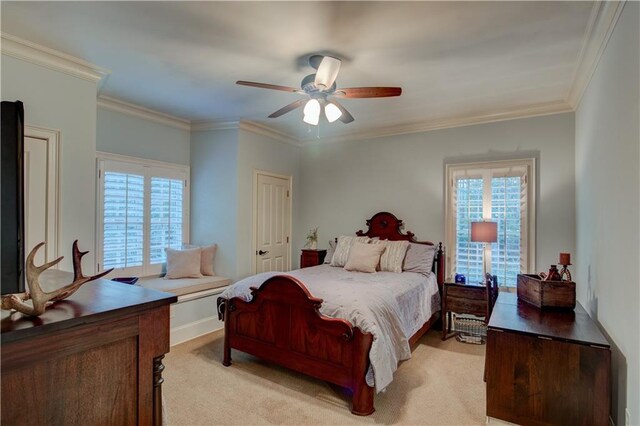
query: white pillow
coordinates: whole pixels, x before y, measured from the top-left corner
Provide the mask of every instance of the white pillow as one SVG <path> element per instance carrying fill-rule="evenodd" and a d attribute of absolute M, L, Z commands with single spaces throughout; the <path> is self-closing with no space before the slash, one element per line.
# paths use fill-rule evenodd
<path fill-rule="evenodd" d="M 370 244 L 355 242 L 351 248 L 348 260 L 344 267 L 345 270 L 350 271 L 356 271 L 370 273 L 375 273 L 382 254 L 386 247 L 384 245 Z"/>
<path fill-rule="evenodd" d="M 180 250 L 199 248 L 201 249 L 201 269 L 200 271 L 202 275 L 211 276 L 216 275 L 214 269 L 214 264 L 218 246 L 214 244 L 207 246 L 202 246 L 190 244 L 183 243 Z M 166 264 L 165 266 L 165 273 L 166 271 Z"/>
<path fill-rule="evenodd" d="M 213 244 L 209 246 L 205 246 L 201 247 L 201 274 L 207 276 L 212 276 L 216 275 L 214 270 L 214 266 L 215 256 L 218 248 L 217 244 Z"/>
<path fill-rule="evenodd" d="M 338 237 L 338 243 L 331 261 L 331 266 L 344 267 L 347 262 L 349 257 L 349 253 L 352 246 L 355 242 L 366 243 L 370 242 L 368 237 L 342 236 Z"/>
<path fill-rule="evenodd" d="M 409 241 L 372 240 L 371 245 L 384 245 L 386 248 L 380 259 L 380 270 L 383 271 L 399 273 L 402 272 L 402 268 L 406 252 L 409 245 Z"/>
<path fill-rule="evenodd" d="M 410 243 L 405 256 L 403 267 L 403 271 L 420 273 L 424 275 L 428 275 L 432 272 L 432 268 L 437 248 L 435 245 L 430 245 Z"/>
<path fill-rule="evenodd" d="M 190 278 L 198 278 L 202 277 L 201 270 L 201 249 L 197 248 L 181 250 L 166 248 L 167 268 L 165 279 Z"/>

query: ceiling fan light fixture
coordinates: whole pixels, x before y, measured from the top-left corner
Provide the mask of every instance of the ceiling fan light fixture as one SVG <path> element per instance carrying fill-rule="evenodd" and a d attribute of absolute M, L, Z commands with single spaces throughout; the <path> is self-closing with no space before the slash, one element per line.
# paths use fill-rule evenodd
<path fill-rule="evenodd" d="M 311 125 L 315 125 L 314 126 L 319 124 L 319 115 L 313 115 L 305 114 L 303 120 L 305 122 Z"/>
<path fill-rule="evenodd" d="M 304 115 L 307 116 L 307 115 L 315 117 L 319 117 L 321 109 L 320 102 L 316 99 L 310 99 L 306 104 L 304 108 Z"/>
<path fill-rule="evenodd" d="M 342 111 L 334 104 L 330 102 L 328 102 L 325 107 L 324 111 L 327 119 L 329 123 L 332 123 L 337 120 L 342 116 Z"/>

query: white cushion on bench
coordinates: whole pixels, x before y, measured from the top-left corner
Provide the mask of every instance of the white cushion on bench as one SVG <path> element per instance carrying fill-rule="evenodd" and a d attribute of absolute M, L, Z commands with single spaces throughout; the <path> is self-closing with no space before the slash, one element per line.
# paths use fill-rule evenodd
<path fill-rule="evenodd" d="M 207 276 L 200 278 L 163 279 L 163 277 L 141 278 L 137 284 L 144 287 L 170 293 L 181 296 L 202 291 L 214 289 L 227 286 L 231 283 L 230 279 L 218 276 Z"/>

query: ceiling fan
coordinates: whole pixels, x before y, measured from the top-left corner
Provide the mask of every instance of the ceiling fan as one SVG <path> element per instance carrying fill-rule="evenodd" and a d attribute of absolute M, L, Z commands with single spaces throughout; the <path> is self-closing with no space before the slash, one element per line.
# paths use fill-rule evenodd
<path fill-rule="evenodd" d="M 332 123 L 338 119 L 346 124 L 355 121 L 353 117 L 335 98 L 372 98 L 400 96 L 403 90 L 398 87 L 376 87 L 336 88 L 336 80 L 341 64 L 341 60 L 332 56 L 312 55 L 309 59 L 310 66 L 318 71 L 314 74 L 310 74 L 303 78 L 300 89 L 292 87 L 246 81 L 237 81 L 236 84 L 240 85 L 295 93 L 305 95 L 305 97 L 289 104 L 271 114 L 269 118 L 279 117 L 304 105 L 304 116 L 303 121 L 312 125 L 317 125 L 323 110 L 328 122 Z"/>

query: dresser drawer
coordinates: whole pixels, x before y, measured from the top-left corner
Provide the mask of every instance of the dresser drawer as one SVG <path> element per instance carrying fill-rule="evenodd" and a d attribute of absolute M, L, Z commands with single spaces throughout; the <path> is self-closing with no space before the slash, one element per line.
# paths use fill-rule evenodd
<path fill-rule="evenodd" d="M 480 299 L 484 300 L 486 296 L 486 288 L 484 287 L 468 285 L 461 285 L 459 286 L 447 286 L 447 297 L 454 297 L 470 299 Z"/>
<path fill-rule="evenodd" d="M 487 306 L 486 300 L 482 300 L 472 299 L 460 297 L 453 297 L 449 295 L 447 297 L 446 306 L 447 310 L 452 312 L 470 314 L 480 316 L 486 316 Z"/>

